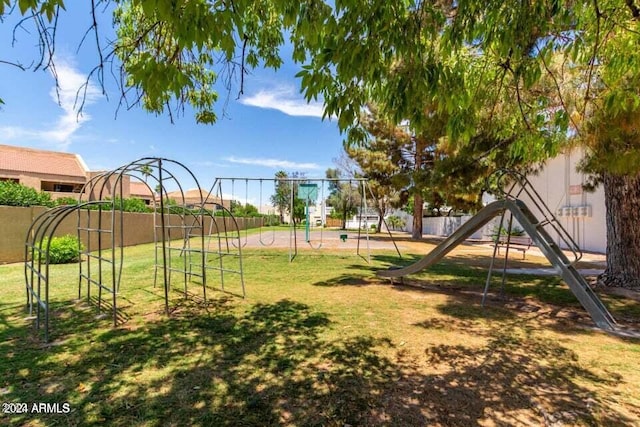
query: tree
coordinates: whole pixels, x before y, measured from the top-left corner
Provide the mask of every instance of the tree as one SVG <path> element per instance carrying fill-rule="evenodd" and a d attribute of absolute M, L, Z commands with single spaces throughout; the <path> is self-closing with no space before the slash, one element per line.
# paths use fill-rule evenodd
<path fill-rule="evenodd" d="M 54 205 L 49 194 L 23 185 L 17 182 L 6 180 L 0 180 L 0 205 L 15 206 L 21 206 L 25 207 L 32 206 L 43 206 L 50 207 Z"/>
<path fill-rule="evenodd" d="M 150 165 L 144 165 L 139 168 L 140 173 L 144 176 L 143 177 L 146 184 L 147 183 L 148 177 L 152 176 L 153 170 Z"/>
<path fill-rule="evenodd" d="M 392 229 L 395 230 L 403 228 L 405 225 L 405 223 L 403 219 L 395 215 L 392 215 L 387 218 L 387 222 Z"/>
<path fill-rule="evenodd" d="M 640 286 L 640 229 L 637 225 L 640 206 L 640 142 L 630 119 L 640 110 L 640 30 L 640 9 L 634 0 L 559 1 L 545 0 L 534 2 L 508 1 L 396 2 L 353 0 L 348 2 L 263 0 L 210 3 L 204 0 L 124 0 L 116 3 L 115 20 L 117 38 L 113 44 L 100 44 L 98 25 L 88 23 L 96 35 L 99 62 L 92 75 L 102 82 L 111 63 L 115 65 L 123 99 L 155 113 L 185 111 L 185 106 L 191 105 L 199 122 L 215 122 L 216 82 L 221 78 L 228 83 L 238 74 L 241 94 L 245 73 L 259 65 L 276 68 L 283 62 L 278 49 L 285 43 L 285 34 L 293 47 L 292 58 L 303 65 L 299 77 L 306 99 L 324 99 L 326 116 L 334 116 L 351 141 L 362 141 L 367 138 L 358 118 L 369 101 L 381 105 L 392 123 L 410 122 L 415 136 L 428 129 L 429 110 L 423 107 L 433 105 L 436 111 L 446 114 L 447 145 L 461 149 L 472 142 L 486 111 L 505 112 L 515 127 L 525 130 L 521 138 L 511 139 L 502 134 L 508 119 L 485 139 L 490 145 L 483 158 L 501 151 L 532 165 L 557 152 L 562 136 L 571 128 L 576 142 L 590 149 L 584 168 L 604 185 L 607 209 L 608 259 L 603 283 L 610 285 Z M 54 67 L 55 23 L 63 0 L 8 1 L 0 2 L 0 15 L 16 6 L 21 14 L 34 17 L 42 56 L 33 68 Z M 576 105 L 563 96 L 562 83 L 565 71 L 575 75 Z M 558 105 L 549 105 L 548 93 L 538 92 L 537 84 L 544 78 L 555 83 Z M 552 64 L 558 56 L 563 66 L 555 70 Z M 94 18 L 99 11 L 93 1 Z"/>
<path fill-rule="evenodd" d="M 412 204 L 409 212 L 413 215 L 413 225 L 412 238 L 417 240 L 422 238 L 423 207 L 425 203 L 438 212 L 444 205 L 462 209 L 471 207 L 469 203 L 462 203 L 460 199 L 448 193 L 450 189 L 442 187 L 444 175 L 438 173 L 442 169 L 440 165 L 445 157 L 456 155 L 452 153 L 448 154 L 442 150 L 440 140 L 446 136 L 443 117 L 435 113 L 431 115 L 429 128 L 419 136 L 413 136 L 408 131 L 410 126 L 399 126 L 389 121 L 376 106 L 369 105 L 361 120 L 362 125 L 370 137 L 367 141 L 359 145 L 346 147 L 346 152 L 359 166 L 363 175 L 369 179 L 369 183 L 377 202 L 377 209 L 381 218 L 378 228 L 389 207 L 399 207 L 408 202 Z M 469 198 L 468 191 L 465 198 L 478 200 L 477 194 Z"/>
<path fill-rule="evenodd" d="M 291 172 L 288 176 L 293 199 L 293 212 L 289 203 L 287 206 L 287 211 L 295 224 L 293 225 L 300 224 L 306 217 L 306 201 L 298 197 L 300 184 L 308 182 L 305 179 L 305 174 L 301 172 Z M 310 205 L 314 205 L 314 201 L 311 201 Z"/>
<path fill-rule="evenodd" d="M 350 181 L 336 181 L 344 178 L 343 171 L 337 168 L 328 168 L 325 174 L 328 179 L 334 180 L 329 182 L 329 195 L 326 201 L 327 205 L 333 208 L 332 217 L 341 219 L 341 229 L 346 229 L 347 219 L 357 213 L 361 197 L 359 193 L 361 190 Z"/>
<path fill-rule="evenodd" d="M 231 207 L 230 212 L 236 217 L 243 217 L 247 218 L 256 217 L 260 216 L 258 208 L 248 203 L 244 204 L 237 201 L 231 200 Z"/>
<path fill-rule="evenodd" d="M 244 91 L 244 78 L 254 67 L 261 66 L 276 69 L 283 63 L 279 48 L 285 44 L 285 34 L 291 32 L 294 47 L 293 56 L 296 61 L 304 61 L 307 54 L 305 44 L 323 31 L 323 24 L 333 9 L 322 1 L 293 3 L 281 0 L 214 2 L 203 0 L 125 0 L 114 2 L 98 2 L 92 0 L 86 35 L 78 42 L 79 46 L 92 39 L 97 53 L 97 63 L 88 77 L 93 78 L 105 89 L 105 80 L 113 75 L 120 90 L 120 105 L 129 108 L 139 105 L 145 110 L 155 114 L 167 113 L 172 120 L 189 106 L 198 123 L 212 124 L 217 120 L 216 103 L 219 97 L 216 88 L 217 84 L 225 88 L 229 96 L 235 81 L 239 80 L 238 95 Z M 17 25 L 23 28 L 30 23 L 34 25 L 39 55 L 31 65 L 25 65 L 10 58 L 0 58 L 0 64 L 16 66 L 21 69 L 50 70 L 55 77 L 55 57 L 58 17 L 69 7 L 79 7 L 63 0 L 5 0 L 0 2 L 0 17 L 4 18 L 11 13 L 20 13 Z M 106 21 L 114 26 L 116 37 L 112 37 L 112 31 L 102 28 Z M 79 93 L 81 110 L 83 93 Z M 101 19 L 103 13 L 113 16 Z"/>
<path fill-rule="evenodd" d="M 288 176 L 285 171 L 278 171 L 275 175 L 276 182 L 275 185 L 275 191 L 273 195 L 271 195 L 270 200 L 273 206 L 277 209 L 281 224 L 284 223 L 284 214 L 290 205 L 291 192 L 291 188 L 287 180 Z"/>
<path fill-rule="evenodd" d="M 478 2 L 468 0 L 448 4 L 423 2 L 395 14 L 396 24 L 406 26 L 402 42 L 388 29 L 383 36 L 372 30 L 368 21 L 356 24 L 345 11 L 328 32 L 324 44 L 331 53 L 315 51 L 311 65 L 301 73 L 307 96 L 323 96 L 329 113 L 346 119 L 341 122 L 355 140 L 363 136 L 353 113 L 371 100 L 384 104 L 393 122 L 417 119 L 415 126 L 422 129 L 421 115 L 413 106 L 429 96 L 448 113 L 447 134 L 453 143 L 463 146 L 471 142 L 480 116 L 479 107 L 504 100 L 503 105 L 519 114 L 518 125 L 526 131 L 523 137 L 509 142 L 509 138 L 489 139 L 491 152 L 506 152 L 526 163 L 534 164 L 555 153 L 569 127 L 576 136 L 575 141 L 588 147 L 591 154 L 585 163 L 586 169 L 604 184 L 607 209 L 607 268 L 601 280 L 606 285 L 640 286 L 640 230 L 637 226 L 640 209 L 640 142 L 629 119 L 640 109 L 640 51 L 634 47 L 640 43 L 640 10 L 633 1 L 547 2 L 488 1 Z M 567 72 L 575 76 L 576 105 L 564 98 L 562 82 Z M 551 106 L 546 93 L 535 93 L 542 78 L 555 83 L 557 104 Z M 413 67 L 413 79 L 396 72 L 398 57 Z M 386 6 L 380 6 L 371 18 L 389 23 Z M 484 96 L 485 88 L 494 88 L 496 102 Z M 330 71 L 343 69 L 329 86 Z M 558 69 L 551 67 L 558 56 L 563 66 Z M 366 57 L 375 46 L 382 52 Z"/>
<path fill-rule="evenodd" d="M 299 184 L 304 181 L 299 181 L 304 178 L 304 174 L 299 172 L 294 172 L 290 174 L 283 171 L 278 171 L 275 175 L 276 181 L 275 188 L 275 192 L 270 198 L 272 205 L 277 209 L 280 216 L 280 222 L 284 223 L 284 213 L 287 212 L 294 224 L 299 223 L 305 218 L 305 201 L 297 197 Z M 293 213 L 291 208 L 292 196 L 293 198 Z"/>
<path fill-rule="evenodd" d="M 375 202 L 375 208 L 380 218 L 376 230 L 382 230 L 382 222 L 390 207 L 399 207 L 408 201 L 407 181 L 402 177 L 403 167 L 403 158 L 402 147 L 411 140 L 408 135 L 400 129 L 375 119 L 374 107 L 369 107 L 370 113 L 367 119 L 368 126 L 366 128 L 373 137 L 364 144 L 359 146 L 346 146 L 345 151 L 348 157 L 352 159 L 357 165 L 359 170 L 359 175 L 367 179 L 368 188 L 372 194 Z"/>

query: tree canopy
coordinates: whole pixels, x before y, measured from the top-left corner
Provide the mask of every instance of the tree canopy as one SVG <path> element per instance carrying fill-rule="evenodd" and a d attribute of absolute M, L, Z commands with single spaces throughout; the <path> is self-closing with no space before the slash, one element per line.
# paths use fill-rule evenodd
<path fill-rule="evenodd" d="M 95 41 L 99 60 L 91 75 L 101 83 L 110 74 L 115 75 L 121 91 L 121 101 L 129 106 L 138 105 L 151 112 L 177 114 L 192 106 L 197 122 L 213 123 L 218 115 L 216 83 L 222 81 L 229 86 L 238 79 L 238 93 L 242 93 L 245 75 L 255 66 L 277 68 L 284 62 L 282 46 L 291 46 L 291 59 L 300 65 L 300 89 L 308 100 L 322 98 L 326 117 L 335 116 L 349 143 L 361 143 L 367 138 L 359 116 L 369 101 L 378 105 L 391 123 L 409 122 L 415 136 L 429 131 L 434 113 L 445 118 L 445 137 L 440 140 L 452 154 L 466 150 L 478 160 L 500 155 L 505 163 L 534 164 L 556 154 L 566 138 L 589 149 L 582 168 L 604 183 L 608 210 L 609 252 L 608 276 L 640 284 L 640 235 L 629 232 L 640 208 L 640 141 L 637 120 L 640 113 L 640 7 L 635 0 L 543 0 L 534 2 L 510 0 L 468 0 L 427 2 L 422 0 L 313 0 L 295 3 L 287 0 L 118 0 L 106 4 L 92 0 L 93 18 L 87 25 Z M 54 56 L 57 18 L 65 6 L 63 0 L 0 0 L 0 15 L 16 12 L 35 25 L 41 55 L 31 68 L 55 69 Z M 103 12 L 112 13 L 117 39 L 104 43 L 96 15 Z M 1 62 L 27 68 L 6 57 Z M 610 205 L 616 196 L 621 204 Z"/>
<path fill-rule="evenodd" d="M 640 53 L 636 48 L 640 39 L 638 8 L 633 1 L 607 0 L 574 2 L 551 0 L 536 2 L 498 1 L 477 2 L 472 0 L 432 2 L 406 0 L 395 2 L 357 0 L 293 2 L 282 0 L 237 0 L 233 1 L 179 0 L 118 0 L 104 7 L 93 0 L 94 21 L 86 24 L 94 34 L 100 58 L 93 75 L 103 82 L 108 64 L 114 67 L 126 103 L 139 104 L 152 113 L 179 113 L 187 105 L 193 106 L 198 122 L 213 123 L 217 116 L 215 83 L 221 79 L 229 85 L 236 78 L 242 93 L 245 74 L 257 66 L 278 68 L 283 62 L 282 46 L 292 45 L 292 59 L 301 65 L 300 84 L 307 99 L 323 97 L 327 115 L 337 116 L 339 127 L 349 133 L 351 141 L 361 142 L 366 134 L 359 125 L 360 113 L 368 101 L 379 103 L 395 123 L 408 119 L 417 135 L 429 126 L 425 107 L 447 113 L 447 133 L 453 140 L 470 141 L 483 120 L 490 120 L 496 135 L 507 126 L 520 126 L 529 131 L 513 151 L 539 158 L 548 155 L 549 145 L 530 139 L 540 133 L 546 138 L 552 129 L 573 127 L 579 134 L 598 135 L 604 130 L 597 124 L 615 117 L 627 134 L 634 132 L 628 125 L 639 106 Z M 1 0 L 0 15 L 19 12 L 38 29 L 41 58 L 32 67 L 54 66 L 55 24 L 66 6 L 63 0 Z M 638 170 L 638 143 L 598 145 L 593 154 L 606 159 L 599 167 L 624 173 Z M 112 12 L 117 38 L 111 43 L 102 43 L 96 14 Z M 580 96 L 573 100 L 562 96 L 562 86 L 567 73 L 573 73 Z M 547 77 L 555 86 L 555 97 L 539 89 L 538 82 Z M 501 117 L 503 99 L 520 114 Z M 498 106 L 489 117 L 477 113 L 488 104 Z M 613 133 L 609 139 L 620 140 L 620 135 Z M 616 156 L 621 149 L 629 156 Z M 12 58 L 0 58 L 10 64 Z"/>

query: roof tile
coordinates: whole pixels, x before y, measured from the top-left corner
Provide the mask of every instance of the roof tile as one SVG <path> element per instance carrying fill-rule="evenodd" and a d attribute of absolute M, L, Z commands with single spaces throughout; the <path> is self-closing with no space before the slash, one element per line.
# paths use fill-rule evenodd
<path fill-rule="evenodd" d="M 22 147 L 3 145 L 0 144 L 0 170 L 27 173 L 34 173 L 58 175 L 68 177 L 81 178 L 84 182 L 87 172 L 77 154 L 49 151 Z"/>

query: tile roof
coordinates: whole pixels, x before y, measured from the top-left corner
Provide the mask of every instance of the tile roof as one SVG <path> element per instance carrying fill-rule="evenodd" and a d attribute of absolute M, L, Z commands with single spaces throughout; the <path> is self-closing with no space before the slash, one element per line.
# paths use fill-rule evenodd
<path fill-rule="evenodd" d="M 153 191 L 143 182 L 136 181 L 132 180 L 129 187 L 130 194 L 132 197 L 135 196 L 153 197 L 154 195 Z"/>
<path fill-rule="evenodd" d="M 70 153 L 59 152 L 5 145 L 0 145 L 0 170 L 22 173 L 32 173 L 58 175 L 67 177 L 80 178 L 83 183 L 86 179 L 87 172 L 81 159 L 78 155 Z"/>
<path fill-rule="evenodd" d="M 189 189 L 184 192 L 184 197 L 185 201 L 190 202 L 200 202 L 201 198 L 203 199 L 207 198 L 208 192 L 207 190 Z M 181 192 L 179 191 L 168 192 L 167 197 L 174 200 L 179 203 L 183 197 Z M 215 202 L 220 204 L 220 199 L 213 194 L 211 194 L 206 202 L 211 203 Z"/>

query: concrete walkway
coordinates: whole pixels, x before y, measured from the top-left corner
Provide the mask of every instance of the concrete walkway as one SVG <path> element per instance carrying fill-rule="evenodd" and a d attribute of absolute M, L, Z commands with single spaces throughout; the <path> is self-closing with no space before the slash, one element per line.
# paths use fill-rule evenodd
<path fill-rule="evenodd" d="M 557 275 L 561 274 L 554 268 L 516 268 L 512 269 L 506 269 L 507 273 L 512 274 L 521 274 L 531 275 L 550 276 Z M 596 276 L 602 274 L 604 271 L 604 269 L 578 269 L 578 272 L 583 276 Z"/>

